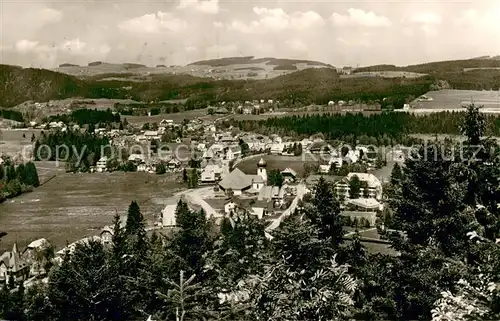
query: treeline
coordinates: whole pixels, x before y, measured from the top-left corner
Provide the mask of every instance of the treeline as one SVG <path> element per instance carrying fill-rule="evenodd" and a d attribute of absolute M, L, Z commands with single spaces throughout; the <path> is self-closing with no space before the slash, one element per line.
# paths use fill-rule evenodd
<path fill-rule="evenodd" d="M 464 112 L 450 112 L 446 111 L 424 115 L 398 112 L 377 114 L 366 116 L 360 113 L 311 115 L 301 116 L 278 117 L 257 121 L 233 121 L 241 130 L 246 131 L 264 130 L 266 134 L 272 134 L 310 136 L 319 132 L 324 134 L 326 139 L 344 140 L 350 142 L 361 140 L 363 144 L 372 144 L 390 141 L 394 143 L 409 143 L 408 134 L 460 134 L 460 125 Z M 500 136 L 500 117 L 493 115 L 485 115 L 485 135 Z"/>
<path fill-rule="evenodd" d="M 110 156 L 112 152 L 108 137 L 103 137 L 87 132 L 83 133 L 76 131 L 66 130 L 68 131 L 58 131 L 47 134 L 43 133 L 35 143 L 34 152 L 35 160 L 54 161 L 66 162 L 66 167 L 67 171 L 81 171 L 85 172 L 90 170 L 90 167 L 95 166 L 101 156 Z"/>
<path fill-rule="evenodd" d="M 162 114 L 178 113 L 184 110 L 184 106 L 181 104 L 159 103 L 148 104 L 142 103 L 127 104 L 115 103 L 114 108 L 119 114 L 124 115 L 142 116 L 151 113 L 152 116 Z"/>
<path fill-rule="evenodd" d="M 39 179 L 36 167 L 32 161 L 25 164 L 22 163 L 16 166 L 9 160 L 2 164 L 0 164 L 0 204 L 8 198 L 17 196 L 25 192 L 31 191 L 31 189 L 40 186 Z"/>
<path fill-rule="evenodd" d="M 13 120 L 19 122 L 24 122 L 24 118 L 22 113 L 14 110 L 6 109 L 0 109 L 0 117 L 7 119 Z"/>
<path fill-rule="evenodd" d="M 94 125 L 99 124 L 120 123 L 120 114 L 112 112 L 109 108 L 105 110 L 89 109 L 81 109 L 73 110 L 69 115 L 67 114 L 52 116 L 48 117 L 48 121 L 61 121 L 67 124 L 71 123 L 75 123 L 81 126 L 83 125 L 90 124 Z"/>

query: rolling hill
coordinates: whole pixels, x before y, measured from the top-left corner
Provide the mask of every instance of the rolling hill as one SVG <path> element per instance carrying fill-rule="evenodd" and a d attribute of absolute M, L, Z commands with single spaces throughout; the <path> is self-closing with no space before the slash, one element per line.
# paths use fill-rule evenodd
<path fill-rule="evenodd" d="M 211 78 L 219 80 L 224 79 L 267 79 L 276 77 L 290 73 L 297 70 L 303 70 L 309 68 L 334 68 L 331 65 L 317 61 L 286 59 L 281 59 L 269 57 L 256 59 L 252 56 L 246 57 L 232 57 L 194 62 L 185 66 L 174 66 L 158 65 L 154 67 L 133 63 L 110 63 L 98 61 L 89 63 L 88 66 L 79 66 L 67 63 L 59 66 L 55 71 L 83 78 L 89 77 L 93 77 L 105 74 L 113 74 L 127 80 L 130 76 L 124 74 L 132 74 L 141 76 L 159 74 L 182 74 L 194 76 Z"/>
<path fill-rule="evenodd" d="M 317 103 L 324 104 L 331 100 L 355 100 L 368 101 L 381 100 L 388 97 L 391 105 L 401 105 L 406 101 L 427 92 L 433 85 L 441 80 L 449 83 L 449 88 L 479 90 L 500 89 L 500 70 L 492 69 L 500 65 L 500 61 L 493 59 L 474 59 L 455 61 L 447 61 L 402 67 L 383 65 L 360 68 L 358 72 L 385 71 L 398 71 L 427 74 L 420 77 L 383 77 L 377 76 L 341 77 L 334 68 L 317 66 L 313 68 L 305 68 L 303 64 L 292 60 L 274 60 L 278 65 L 268 64 L 270 58 L 255 59 L 251 57 L 225 59 L 239 64 L 230 65 L 234 73 L 248 72 L 254 74 L 274 72 L 278 76 L 266 78 L 250 77 L 229 79 L 222 77 L 216 78 L 187 73 L 169 73 L 164 71 L 174 67 L 164 67 L 152 68 L 137 64 L 114 64 L 102 63 L 94 66 L 78 67 L 73 66 L 58 68 L 100 68 L 101 72 L 83 77 L 78 77 L 55 71 L 4 65 L 0 65 L 0 106 L 11 107 L 29 100 L 44 101 L 76 97 L 88 98 L 129 99 L 144 102 L 156 102 L 174 99 L 187 99 L 186 109 L 201 108 L 217 101 L 241 101 L 259 99 L 272 99 L 284 101 L 289 106 Z M 137 71 L 155 69 L 162 71 L 156 73 L 142 74 Z M 217 70 L 224 70 L 228 67 L 213 67 Z M 488 68 L 465 71 L 466 68 Z M 197 70 L 197 66 L 183 67 Z"/>

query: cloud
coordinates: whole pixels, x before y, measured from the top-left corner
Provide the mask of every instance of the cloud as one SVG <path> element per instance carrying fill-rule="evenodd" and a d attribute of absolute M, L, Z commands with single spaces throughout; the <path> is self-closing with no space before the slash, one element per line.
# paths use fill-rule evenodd
<path fill-rule="evenodd" d="M 365 47 L 370 47 L 371 45 L 371 43 L 369 39 L 364 38 L 358 39 L 354 39 L 346 40 L 345 38 L 341 37 L 337 37 L 337 41 L 346 46 L 353 46 L 360 47 L 358 46 Z"/>
<path fill-rule="evenodd" d="M 38 41 L 34 41 L 28 40 L 23 39 L 16 42 L 14 47 L 16 51 L 22 54 L 29 53 L 27 52 L 32 52 L 38 45 L 39 44 Z"/>
<path fill-rule="evenodd" d="M 197 51 L 197 47 L 195 46 L 187 46 L 184 48 L 186 52 L 190 53 L 195 52 Z"/>
<path fill-rule="evenodd" d="M 169 12 L 158 11 L 156 14 L 146 14 L 142 16 L 130 19 L 122 22 L 118 24 L 118 28 L 128 32 L 143 33 L 157 33 L 163 31 L 179 32 L 187 27 L 187 23 L 185 20 L 177 18 Z"/>
<path fill-rule="evenodd" d="M 296 51 L 304 52 L 308 50 L 308 46 L 303 42 L 299 39 L 294 39 L 292 40 L 288 40 L 285 42 L 288 47 L 293 50 Z"/>
<path fill-rule="evenodd" d="M 60 50 L 64 50 L 77 54 L 84 52 L 87 46 L 87 44 L 78 38 L 75 39 L 67 40 L 60 44 L 58 47 Z"/>
<path fill-rule="evenodd" d="M 230 45 L 224 46 L 214 45 L 206 48 L 206 53 L 210 56 L 214 56 L 212 55 L 216 54 L 221 57 L 223 57 L 236 54 L 239 48 L 235 45 Z"/>
<path fill-rule="evenodd" d="M 301 30 L 324 26 L 324 20 L 321 15 L 314 11 L 300 12 L 299 11 L 289 14 L 280 8 L 270 8 L 254 7 L 253 11 L 260 19 L 246 23 L 236 20 L 229 24 L 229 29 L 236 30 L 245 33 L 265 33 L 274 31 L 275 32 L 287 30 Z"/>
<path fill-rule="evenodd" d="M 431 12 L 426 12 L 428 13 L 418 13 L 411 16 L 409 20 L 410 22 L 424 24 L 430 24 L 434 25 L 441 24 L 442 20 L 441 16 L 435 13 Z"/>
<path fill-rule="evenodd" d="M 179 4 L 178 9 L 192 9 L 199 12 L 207 14 L 215 14 L 219 13 L 219 0 L 180 0 Z"/>
<path fill-rule="evenodd" d="M 390 27 L 392 24 L 390 20 L 386 17 L 377 15 L 371 11 L 367 12 L 360 9 L 350 8 L 348 11 L 348 15 L 343 15 L 336 13 L 332 13 L 331 19 L 334 25 L 342 27 L 347 26 L 353 26 L 376 27 Z"/>
<path fill-rule="evenodd" d="M 63 12 L 50 8 L 44 8 L 39 12 L 39 16 L 40 22 L 43 24 L 56 23 L 61 21 L 63 16 Z"/>
<path fill-rule="evenodd" d="M 214 21 L 213 24 L 214 27 L 218 29 L 223 28 L 224 26 L 224 24 L 222 22 L 218 21 Z"/>

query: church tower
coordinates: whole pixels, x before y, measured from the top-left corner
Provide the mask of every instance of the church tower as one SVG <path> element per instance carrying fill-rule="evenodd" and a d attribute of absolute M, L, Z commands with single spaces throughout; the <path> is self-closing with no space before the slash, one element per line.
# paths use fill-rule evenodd
<path fill-rule="evenodd" d="M 262 158 L 261 158 L 257 165 L 258 165 L 257 174 L 258 175 L 262 177 L 264 182 L 264 185 L 267 185 L 267 178 L 266 165 L 267 165 L 266 161 Z"/>

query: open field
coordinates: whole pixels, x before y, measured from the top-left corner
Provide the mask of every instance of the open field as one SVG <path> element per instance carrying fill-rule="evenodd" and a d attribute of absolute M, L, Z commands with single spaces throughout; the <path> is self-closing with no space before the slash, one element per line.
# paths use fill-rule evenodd
<path fill-rule="evenodd" d="M 410 104 L 414 109 L 431 110 L 435 112 L 454 109 L 459 110 L 463 107 L 472 102 L 477 105 L 482 105 L 485 111 L 495 111 L 500 112 L 500 93 L 497 91 L 485 91 L 463 90 L 443 90 L 439 91 L 430 91 L 425 95 L 433 100 L 429 101 L 414 101 Z"/>
<path fill-rule="evenodd" d="M 268 173 L 273 169 L 278 169 L 283 170 L 288 167 L 289 167 L 296 171 L 299 176 L 303 177 L 305 172 L 304 164 L 315 164 L 318 162 L 312 157 L 316 157 L 319 161 L 319 155 L 315 155 L 303 154 L 303 156 L 290 156 L 270 155 L 266 155 L 262 157 L 267 163 L 267 167 L 266 168 Z M 260 159 L 260 157 L 245 160 L 235 166 L 247 174 L 256 174 L 257 170 L 257 164 Z"/>
<path fill-rule="evenodd" d="M 54 244 L 59 249 L 65 246 L 66 242 L 72 242 L 89 235 L 99 233 L 101 228 L 111 223 L 115 212 L 124 216 L 131 201 L 136 200 L 147 220 L 153 220 L 155 215 L 159 215 L 167 198 L 182 188 L 174 176 L 165 174 L 160 176 L 143 173 L 134 173 L 115 172 L 111 173 L 80 174 L 62 173 L 44 185 L 31 192 L 6 201 L 0 205 L 0 229 L 8 233 L 2 240 L 0 244 L 0 252 L 11 247 L 13 242 L 17 241 L 21 249 L 35 239 L 44 237 Z"/>
<path fill-rule="evenodd" d="M 185 119 L 189 120 L 201 117 L 205 120 L 215 119 L 221 117 L 221 116 L 212 115 L 208 115 L 207 109 L 196 109 L 198 110 L 183 111 L 185 112 L 166 114 L 162 114 L 151 116 L 134 116 L 122 115 L 121 118 L 126 119 L 130 124 L 137 125 L 141 125 L 145 123 L 154 123 L 154 122 L 158 123 L 164 119 L 170 119 L 176 122 L 181 122 Z"/>
<path fill-rule="evenodd" d="M 197 77 L 208 77 L 218 79 L 267 79 L 309 68 L 323 68 L 328 67 L 324 64 L 318 65 L 303 63 L 293 63 L 297 69 L 289 70 L 274 70 L 274 68 L 283 64 L 289 66 L 292 61 L 289 63 L 285 61 L 281 62 L 269 57 L 269 61 L 265 59 L 259 59 L 255 61 L 248 61 L 244 63 L 230 63 L 222 65 L 204 65 L 200 64 L 184 66 L 163 66 L 159 67 L 143 66 L 137 66 L 133 68 L 126 67 L 126 64 L 112 63 L 103 63 L 99 65 L 89 66 L 66 66 L 53 69 L 55 71 L 83 78 L 107 74 L 114 74 L 113 78 L 117 80 L 138 81 L 147 81 L 156 75 L 169 74 L 173 75 L 178 74 L 189 75 Z"/>
<path fill-rule="evenodd" d="M 31 138 L 33 134 L 38 138 L 42 130 L 34 129 L 20 129 L 12 130 L 0 129 L 0 155 L 4 154 L 11 156 L 22 153 L 25 147 L 31 145 Z"/>
<path fill-rule="evenodd" d="M 371 71 L 369 72 L 356 72 L 350 75 L 341 75 L 340 78 L 345 78 L 368 77 L 372 77 L 393 78 L 402 78 L 400 77 L 409 78 L 417 78 L 425 76 L 426 74 L 412 72 L 398 71 Z"/>

